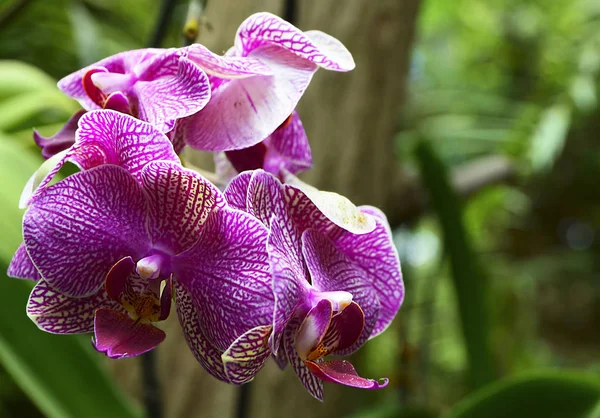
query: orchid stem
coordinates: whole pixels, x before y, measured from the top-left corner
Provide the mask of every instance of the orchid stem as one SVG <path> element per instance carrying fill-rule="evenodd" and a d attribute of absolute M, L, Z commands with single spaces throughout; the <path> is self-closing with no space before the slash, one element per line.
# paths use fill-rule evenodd
<path fill-rule="evenodd" d="M 143 390 L 143 400 L 147 418 L 162 418 L 162 406 L 158 379 L 157 375 L 156 352 L 153 350 L 146 353 L 141 356 L 142 362 Z"/>
<path fill-rule="evenodd" d="M 168 26 L 176 4 L 176 0 L 164 0 L 154 29 L 152 35 L 151 39 L 149 43 L 149 47 L 156 48 L 160 47 L 165 36 L 167 32 Z"/>
<path fill-rule="evenodd" d="M 239 390 L 239 395 L 237 403 L 236 418 L 248 418 L 250 414 L 249 413 L 249 408 L 251 393 L 251 381 L 241 386 Z"/>

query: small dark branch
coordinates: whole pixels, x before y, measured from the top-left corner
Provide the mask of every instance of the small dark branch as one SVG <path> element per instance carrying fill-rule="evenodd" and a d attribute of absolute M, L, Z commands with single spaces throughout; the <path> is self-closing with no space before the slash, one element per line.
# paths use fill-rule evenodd
<path fill-rule="evenodd" d="M 239 389 L 239 394 L 237 402 L 236 413 L 236 418 L 248 418 L 250 414 L 249 415 L 249 411 L 251 392 L 251 388 L 252 382 L 242 385 Z"/>
<path fill-rule="evenodd" d="M 159 384 L 157 375 L 156 352 L 153 350 L 146 353 L 141 356 L 142 364 L 143 388 L 143 400 L 147 418 L 162 418 L 162 407 Z"/>
<path fill-rule="evenodd" d="M 31 3 L 31 0 L 18 0 L 5 10 L 0 16 L 0 30 L 4 29 L 8 25 L 17 18 L 18 15 L 24 11 L 27 6 Z"/>
<path fill-rule="evenodd" d="M 284 8 L 283 19 L 294 25 L 296 24 L 297 14 L 297 4 L 296 0 L 284 0 Z"/>
<path fill-rule="evenodd" d="M 176 0 L 163 0 L 162 6 L 154 29 L 149 43 L 149 47 L 156 48 L 160 47 L 165 36 L 167 32 L 168 26 L 170 21 L 176 4 Z"/>

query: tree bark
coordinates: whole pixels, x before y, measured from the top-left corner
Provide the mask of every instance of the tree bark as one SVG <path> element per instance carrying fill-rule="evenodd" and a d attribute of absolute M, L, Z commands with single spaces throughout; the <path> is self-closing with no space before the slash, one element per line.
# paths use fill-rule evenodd
<path fill-rule="evenodd" d="M 340 39 L 354 55 L 357 66 L 351 74 L 318 71 L 298 108 L 313 149 L 314 168 L 303 176 L 306 180 L 317 187 L 343 194 L 358 204 L 369 204 L 381 207 L 393 221 L 406 214 L 406 208 L 415 203 L 413 182 L 400 172 L 394 153 L 394 140 L 403 101 L 419 0 L 382 0 L 375 2 L 364 0 L 300 0 L 298 5 L 296 26 L 304 30 L 319 29 Z M 233 416 L 238 388 L 224 384 L 209 376 L 193 358 L 183 338 L 173 311 L 164 327 L 168 336 L 166 341 L 158 347 L 159 372 L 166 418 Z M 326 384 L 325 403 L 314 402 L 289 367 L 282 373 L 271 361 L 253 382 L 249 417 L 318 417 L 341 416 L 355 408 L 363 395 L 357 395 L 358 390 Z M 284 10 L 282 0 L 214 0 L 207 3 L 206 16 L 214 30 L 201 32 L 200 41 L 215 52 L 223 52 L 231 46 L 237 26 L 250 14 L 260 11 L 268 11 L 279 14 Z M 134 359 L 110 363 L 121 381 L 139 400 L 139 362 Z"/>

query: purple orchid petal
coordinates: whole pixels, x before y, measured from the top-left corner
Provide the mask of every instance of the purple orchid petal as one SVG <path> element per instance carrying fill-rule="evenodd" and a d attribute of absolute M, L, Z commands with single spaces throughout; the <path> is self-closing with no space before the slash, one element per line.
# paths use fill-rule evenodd
<path fill-rule="evenodd" d="M 274 213 L 270 222 L 271 227 L 268 240 L 268 252 L 272 275 L 272 286 L 275 297 L 275 307 L 273 313 L 273 331 L 269 342 L 272 352 L 277 354 L 283 333 L 292 317 L 303 301 L 308 287 L 308 273 L 302 262 L 301 244 L 299 238 L 299 233 L 289 221 L 284 212 L 280 218 Z"/>
<path fill-rule="evenodd" d="M 195 44 L 186 48 L 187 58 L 202 68 L 207 74 L 224 79 L 228 79 L 243 78 L 257 76 L 268 76 L 273 75 L 273 70 L 259 60 L 254 58 L 229 56 L 220 56 L 212 52 L 207 48 L 200 44 Z"/>
<path fill-rule="evenodd" d="M 310 361 L 306 362 L 307 366 L 314 375 L 325 381 L 363 389 L 380 389 L 388 385 L 389 380 L 385 377 L 379 381 L 360 377 L 350 362 L 343 360 L 315 362 Z"/>
<path fill-rule="evenodd" d="M 294 110 L 288 122 L 281 126 L 269 137 L 265 140 L 267 151 L 263 168 L 274 175 L 279 176 L 284 170 L 293 174 L 309 169 L 312 165 L 312 156 L 310 147 L 305 130 L 296 110 Z"/>
<path fill-rule="evenodd" d="M 294 230 L 289 217 L 286 211 L 282 185 L 274 176 L 261 170 L 256 170 L 252 176 L 247 192 L 247 212 L 254 216 L 259 220 L 268 228 L 270 227 L 273 214 L 290 224 L 286 228 L 289 239 L 294 241 L 287 241 L 287 245 L 294 245 L 299 244 L 299 234 Z"/>
<path fill-rule="evenodd" d="M 287 356 L 285 355 L 285 351 L 286 350 L 282 349 L 275 354 L 272 353 L 272 356 L 275 362 L 281 370 L 285 370 L 286 367 L 288 363 Z"/>
<path fill-rule="evenodd" d="M 149 244 L 146 232 L 146 201 L 141 187 L 132 175 L 123 168 L 111 165 L 105 165 L 90 170 L 77 173 L 56 184 L 42 190 L 25 214 L 23 222 L 24 240 L 31 259 L 50 286 L 67 296 L 84 297 L 93 295 L 100 289 L 110 268 L 119 260 L 126 256 L 138 258 L 147 252 Z"/>
<path fill-rule="evenodd" d="M 278 45 L 302 58 L 329 70 L 340 71 L 349 71 L 356 67 L 351 55 L 341 42 L 327 34 L 317 31 L 303 32 L 278 16 L 265 12 L 254 14 L 245 20 L 238 29 L 235 41 L 235 46 L 237 54 L 244 56 L 265 45 Z"/>
<path fill-rule="evenodd" d="M 254 174 L 253 172 L 243 172 L 236 176 L 228 185 L 224 192 L 225 198 L 230 207 L 246 212 L 247 212 L 248 194 L 248 190 L 251 179 Z"/>
<path fill-rule="evenodd" d="M 224 366 L 221 357 L 222 351 L 216 349 L 204 335 L 201 325 L 199 313 L 197 307 L 194 305 L 192 296 L 180 283 L 174 284 L 175 289 L 177 313 L 183 332 L 185 338 L 191 351 L 196 359 L 206 371 L 216 378 L 225 382 L 229 382 L 227 375 L 225 373 Z"/>
<path fill-rule="evenodd" d="M 225 371 L 230 383 L 238 385 L 251 381 L 264 365 L 271 354 L 268 345 L 268 338 L 272 330 L 272 325 L 266 325 L 253 328 L 246 332 L 236 339 L 228 349 L 222 355 Z"/>
<path fill-rule="evenodd" d="M 295 340 L 295 350 L 304 362 L 314 351 L 318 349 L 330 326 L 333 314 L 332 303 L 328 300 L 322 298 L 308 313 L 302 322 L 297 332 Z"/>
<path fill-rule="evenodd" d="M 297 316 L 290 321 L 283 335 L 282 342 L 283 349 L 285 350 L 286 356 L 295 372 L 302 383 L 312 396 L 321 401 L 323 401 L 323 381 L 315 376 L 308 368 L 300 357 L 295 348 L 295 342 L 297 331 L 303 318 Z"/>
<path fill-rule="evenodd" d="M 373 207 L 361 206 L 360 210 L 377 219 L 377 225 L 374 231 L 368 234 L 356 235 L 347 233 L 341 234 L 339 238 L 334 239 L 335 246 L 339 249 L 356 265 L 360 266 L 367 275 L 367 279 L 375 291 L 381 307 L 377 321 L 371 333 L 370 339 L 377 336 L 387 328 L 400 308 L 404 297 L 404 288 L 399 258 L 391 237 L 391 231 L 385 217 L 381 211 Z M 357 301 L 363 309 L 367 309 L 364 305 Z"/>
<path fill-rule="evenodd" d="M 175 153 L 179 155 L 183 150 L 186 145 L 185 140 L 183 135 L 183 131 L 179 122 L 176 122 L 174 128 L 166 134 L 169 139 L 172 143 Z"/>
<path fill-rule="evenodd" d="M 267 153 L 267 147 L 263 141 L 256 144 L 248 148 L 241 149 L 239 150 L 225 151 L 226 156 L 235 170 L 239 173 L 245 171 L 253 170 L 263 168 L 265 161 L 265 157 Z"/>
<path fill-rule="evenodd" d="M 7 275 L 14 278 L 31 280 L 38 281 L 41 277 L 37 269 L 31 260 L 27 252 L 25 244 L 21 243 L 14 255 L 10 263 L 7 271 Z"/>
<path fill-rule="evenodd" d="M 178 57 L 179 66 L 176 73 L 151 80 L 140 80 L 134 84 L 133 88 L 138 100 L 138 117 L 156 126 L 163 132 L 167 132 L 172 129 L 176 120 L 194 114 L 204 108 L 209 101 L 211 94 L 209 81 L 206 75 L 200 68 L 184 57 Z M 178 56 L 174 53 L 170 55 L 166 53 L 165 60 L 174 59 Z"/>
<path fill-rule="evenodd" d="M 251 53 L 274 71 L 273 75 L 230 80 L 222 84 L 213 91 L 212 99 L 202 111 L 182 121 L 187 144 L 198 149 L 212 151 L 225 151 L 250 147 L 260 142 L 274 132 L 286 119 L 296 106 L 317 68 L 314 64 L 276 46 L 264 46 Z"/>
<path fill-rule="evenodd" d="M 33 133 L 34 140 L 37 145 L 42 148 L 42 156 L 47 159 L 56 154 L 69 148 L 75 141 L 75 132 L 78 127 L 78 120 L 87 112 L 84 110 L 79 110 L 73 114 L 62 128 L 54 135 L 50 137 L 45 137 L 41 135 L 35 129 Z"/>
<path fill-rule="evenodd" d="M 353 302 L 339 313 L 334 315 L 329 328 L 321 343 L 326 353 L 324 356 L 330 353 L 343 353 L 356 346 L 363 332 L 365 323 L 365 316 L 363 311 L 357 303 Z"/>
<path fill-rule="evenodd" d="M 121 166 L 140 180 L 141 172 L 145 165 L 153 161 L 171 161 L 179 163 L 179 159 L 175 153 L 168 138 L 152 125 L 132 117 L 113 110 L 99 110 L 89 112 L 80 119 L 75 147 L 68 158 L 83 169 L 88 169 L 103 164 L 112 164 Z"/>
<path fill-rule="evenodd" d="M 210 213 L 204 224 L 197 243 L 187 251 L 172 258 L 173 271 L 179 282 L 190 289 L 205 335 L 217 349 L 224 351 L 241 335 L 249 329 L 270 323 L 273 315 L 273 299 L 270 274 L 266 248 L 267 231 L 261 223 L 246 213 L 227 208 L 223 208 Z"/>
<path fill-rule="evenodd" d="M 117 111 L 126 114 L 131 114 L 131 106 L 128 98 L 122 93 L 117 91 L 110 94 L 106 99 L 104 104 L 104 108 Z"/>
<path fill-rule="evenodd" d="M 153 349 L 165 339 L 166 335 L 163 331 L 148 323 L 141 323 L 133 320 L 125 313 L 105 308 L 96 310 L 94 321 L 94 335 L 93 344 L 95 349 L 111 358 L 120 359 L 140 355 Z"/>
<path fill-rule="evenodd" d="M 356 207 L 350 200 L 343 196 L 336 193 L 319 190 L 303 182 L 296 177 L 288 173 L 285 177 L 287 196 L 291 196 L 290 201 L 294 205 L 304 205 L 311 206 L 306 200 L 307 197 L 319 211 L 334 224 L 354 234 L 363 234 L 368 233 L 374 230 L 376 226 L 375 218 Z M 304 211 L 299 211 L 299 217 L 295 217 L 295 221 L 306 225 L 306 222 L 301 220 L 302 217 L 313 217 L 307 213 L 301 213 Z M 315 225 L 308 223 L 307 227 L 316 227 Z M 297 194 L 304 194 L 304 198 Z M 295 192 L 288 189 L 296 189 Z M 312 208 L 311 213 L 315 211 Z"/>
<path fill-rule="evenodd" d="M 85 110 L 91 110 L 102 107 L 89 97 L 84 88 L 83 78 L 88 71 L 95 68 L 103 68 L 108 72 L 122 74 L 132 71 L 135 66 L 152 57 L 161 54 L 165 50 L 155 49 L 140 49 L 120 53 L 106 58 L 96 63 L 82 69 L 65 77 L 58 82 L 59 89 L 69 96 L 77 100 Z"/>
<path fill-rule="evenodd" d="M 94 328 L 94 314 L 97 309 L 106 308 L 118 311 L 123 311 L 122 306 L 109 298 L 105 290 L 101 288 L 97 293 L 91 296 L 82 298 L 75 298 L 63 295 L 50 287 L 46 281 L 40 280 L 33 289 L 30 295 L 27 306 L 27 313 L 30 319 L 41 329 L 49 333 L 62 334 L 75 334 L 92 332 Z"/>
<path fill-rule="evenodd" d="M 198 240 L 200 229 L 212 211 L 225 205 L 224 197 L 218 189 L 202 176 L 175 163 L 157 161 L 146 165 L 141 175 L 143 187 L 147 194 L 149 201 L 149 214 L 148 229 L 154 245 L 173 255 L 181 252 L 188 248 Z"/>
<path fill-rule="evenodd" d="M 131 257 L 128 256 L 123 258 L 113 265 L 106 276 L 105 285 L 105 289 L 108 296 L 115 301 L 121 301 L 121 296 L 124 290 L 130 275 L 135 271 L 136 264 Z"/>
<path fill-rule="evenodd" d="M 308 229 L 302 236 L 304 258 L 311 275 L 313 287 L 319 291 L 343 291 L 351 293 L 354 300 L 364 312 L 364 320 L 355 326 L 360 326 L 362 333 L 355 341 L 353 345 L 340 349 L 340 353 L 346 354 L 360 348 L 369 338 L 380 316 L 380 302 L 371 282 L 371 278 L 365 271 L 350 260 L 344 253 L 340 251 L 326 235 L 313 229 Z"/>
<path fill-rule="evenodd" d="M 74 145 L 68 150 L 58 154 L 47 160 L 34 175 L 24 190 L 21 200 L 25 204 L 34 199 L 37 195 L 52 179 L 67 161 L 71 161 L 84 170 L 105 164 L 120 165 L 139 179 L 141 171 L 147 163 L 158 160 L 180 162 L 168 138 L 153 126 L 130 116 L 113 110 L 97 110 L 88 112 L 79 119 L 79 128 L 76 133 L 76 140 Z M 42 180 L 37 179 L 42 176 Z"/>

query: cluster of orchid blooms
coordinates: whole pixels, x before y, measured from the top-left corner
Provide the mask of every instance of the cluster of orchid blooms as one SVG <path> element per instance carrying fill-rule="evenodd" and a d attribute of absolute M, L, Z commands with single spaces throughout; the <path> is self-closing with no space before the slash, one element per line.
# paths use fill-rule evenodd
<path fill-rule="evenodd" d="M 341 195 L 320 191 L 298 180 L 294 174 L 311 166 L 311 151 L 295 107 L 318 67 L 345 72 L 354 68 L 352 56 L 338 40 L 318 31 L 303 32 L 273 14 L 261 13 L 250 16 L 238 29 L 234 46 L 221 57 L 199 44 L 177 49 L 146 49 L 122 52 L 60 79 L 58 87 L 83 106 L 54 137 L 33 136 L 47 160 L 27 184 L 20 203 L 27 208 L 23 221 L 24 240 L 9 266 L 10 276 L 37 281 L 27 305 L 28 316 L 44 331 L 65 334 L 93 332 L 93 347 L 112 358 L 135 356 L 151 350 L 165 339 L 165 333 L 153 324 L 168 317 L 173 302 L 187 342 L 196 359 L 213 376 L 228 383 L 243 384 L 251 380 L 271 356 L 282 369 L 289 362 L 306 388 L 317 399 L 323 398 L 323 380 L 368 389 L 384 387 L 388 381 L 361 378 L 347 360 L 325 360 L 326 355 L 346 356 L 386 329 L 401 306 L 404 293 L 400 264 L 384 214 L 370 206 L 357 207 Z M 215 152 L 217 174 L 226 186 L 223 192 L 196 171 L 183 167 L 178 155 L 185 146 Z M 81 170 L 59 181 L 50 182 L 67 161 Z"/>

